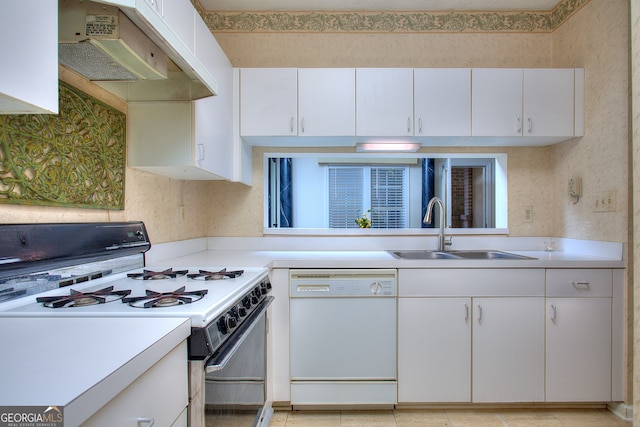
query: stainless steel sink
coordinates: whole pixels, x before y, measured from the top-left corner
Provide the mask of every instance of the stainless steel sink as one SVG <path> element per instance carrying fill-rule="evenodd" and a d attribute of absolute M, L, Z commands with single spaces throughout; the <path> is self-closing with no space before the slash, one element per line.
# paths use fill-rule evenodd
<path fill-rule="evenodd" d="M 468 260 L 497 260 L 528 259 L 536 259 L 534 258 L 507 252 L 492 250 L 461 250 L 444 252 L 442 251 L 418 250 L 401 250 L 399 251 L 387 251 L 396 258 L 407 260 L 445 260 L 443 259 L 459 260 L 463 259 Z"/>
<path fill-rule="evenodd" d="M 449 252 L 434 251 L 424 250 L 404 250 L 400 251 L 388 251 L 392 255 L 398 259 L 415 260 L 429 260 L 452 259 L 462 259 L 462 258 Z"/>
<path fill-rule="evenodd" d="M 531 257 L 530 257 L 507 252 L 491 250 L 469 250 L 467 251 L 451 251 L 451 253 L 459 257 L 464 259 L 475 260 L 480 260 L 503 259 L 507 260 L 510 259 L 536 259 Z"/>

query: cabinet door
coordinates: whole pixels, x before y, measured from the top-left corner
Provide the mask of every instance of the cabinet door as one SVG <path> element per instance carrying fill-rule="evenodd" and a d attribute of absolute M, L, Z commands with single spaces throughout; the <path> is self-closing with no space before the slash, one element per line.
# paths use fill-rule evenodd
<path fill-rule="evenodd" d="M 35 114 L 58 113 L 58 15 L 57 2 L 46 0 L 23 0 L 19 1 L 3 2 L 0 17 L 0 37 L 3 41 L 0 51 L 4 66 L 0 67 L 0 114 Z"/>
<path fill-rule="evenodd" d="M 200 57 L 209 67 L 218 82 L 218 90 L 217 95 L 200 99 L 193 101 L 194 117 L 194 138 L 195 162 L 196 166 L 230 180 L 234 179 L 234 153 L 239 148 L 233 145 L 240 142 L 234 139 L 233 116 L 233 69 L 225 54 L 217 43 L 210 43 L 206 52 L 200 51 Z M 209 31 L 203 23 L 196 28 L 202 31 Z M 208 40 L 202 36 L 203 41 Z"/>
<path fill-rule="evenodd" d="M 336 68 L 306 68 L 298 70 L 298 102 L 299 136 L 355 136 L 355 69 L 351 68 L 346 69 Z"/>
<path fill-rule="evenodd" d="M 524 136 L 574 136 L 574 69 L 524 69 L 524 111 L 523 118 Z"/>
<path fill-rule="evenodd" d="M 286 136 L 297 135 L 297 70 L 293 68 L 247 68 L 241 70 L 240 102 L 241 114 L 241 136 Z"/>
<path fill-rule="evenodd" d="M 399 321 L 398 328 L 398 401 L 406 403 L 429 402 L 470 402 L 471 382 L 471 319 L 470 314 L 471 298 L 400 298 L 398 304 Z"/>
<path fill-rule="evenodd" d="M 472 136 L 522 136 L 522 109 L 523 97 L 522 93 L 523 69 L 472 69 Z"/>
<path fill-rule="evenodd" d="M 356 70 L 356 134 L 360 136 L 413 136 L 413 68 L 365 68 Z"/>
<path fill-rule="evenodd" d="M 535 402 L 544 400 L 544 297 L 509 297 L 505 298 L 473 298 L 473 336 L 472 340 L 473 358 L 472 367 L 473 377 L 472 398 L 474 402 Z"/>
<path fill-rule="evenodd" d="M 548 298 L 546 304 L 546 400 L 551 402 L 562 401 L 611 401 L 611 298 Z"/>
<path fill-rule="evenodd" d="M 436 68 L 438 69 L 414 69 L 414 94 L 415 136 L 471 136 L 471 70 L 462 68 L 458 69 Z"/>

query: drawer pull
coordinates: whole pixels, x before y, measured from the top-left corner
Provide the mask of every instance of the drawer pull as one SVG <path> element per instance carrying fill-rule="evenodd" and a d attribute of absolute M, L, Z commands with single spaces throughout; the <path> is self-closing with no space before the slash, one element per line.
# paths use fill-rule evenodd
<path fill-rule="evenodd" d="M 482 306 L 478 304 L 478 317 L 477 319 L 479 323 L 481 322 L 482 318 Z"/>
<path fill-rule="evenodd" d="M 465 306 L 465 322 L 469 320 L 469 306 L 467 304 L 463 305 Z"/>
<path fill-rule="evenodd" d="M 550 306 L 553 311 L 553 313 L 550 320 L 555 323 L 557 318 L 557 309 L 555 305 L 553 304 L 550 305 Z"/>
<path fill-rule="evenodd" d="M 152 427 L 155 423 L 155 419 L 153 418 L 148 418 L 144 417 L 146 418 L 138 418 L 137 421 L 139 427 Z"/>
<path fill-rule="evenodd" d="M 575 289 L 590 289 L 590 282 L 582 281 L 572 281 L 571 283 Z"/>

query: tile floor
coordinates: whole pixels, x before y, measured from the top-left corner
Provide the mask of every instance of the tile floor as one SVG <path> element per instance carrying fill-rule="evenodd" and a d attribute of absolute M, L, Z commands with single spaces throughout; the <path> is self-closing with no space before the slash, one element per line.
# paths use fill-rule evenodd
<path fill-rule="evenodd" d="M 437 426 L 458 427 L 606 427 L 631 426 L 630 422 L 625 422 L 606 409 L 492 409 L 470 410 L 466 409 L 426 410 L 417 410 L 403 409 L 398 410 L 364 411 L 275 411 L 269 427 L 433 427 Z"/>

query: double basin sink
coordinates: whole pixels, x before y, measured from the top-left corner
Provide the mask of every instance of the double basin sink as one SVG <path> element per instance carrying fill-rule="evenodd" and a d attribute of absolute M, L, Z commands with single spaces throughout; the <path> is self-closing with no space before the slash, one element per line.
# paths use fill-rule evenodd
<path fill-rule="evenodd" d="M 468 250 L 446 251 L 416 250 L 401 250 L 397 251 L 387 251 L 397 259 L 410 260 L 513 260 L 536 259 L 534 258 L 507 252 L 492 250 Z"/>

